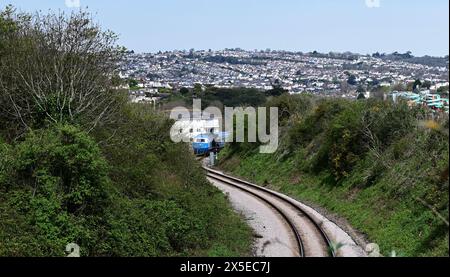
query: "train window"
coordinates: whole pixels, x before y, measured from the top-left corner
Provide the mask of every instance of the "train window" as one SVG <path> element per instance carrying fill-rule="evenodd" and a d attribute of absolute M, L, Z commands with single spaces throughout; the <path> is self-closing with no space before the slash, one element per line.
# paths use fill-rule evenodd
<path fill-rule="evenodd" d="M 190 133 L 193 133 L 194 131 L 194 129 L 190 129 Z"/>

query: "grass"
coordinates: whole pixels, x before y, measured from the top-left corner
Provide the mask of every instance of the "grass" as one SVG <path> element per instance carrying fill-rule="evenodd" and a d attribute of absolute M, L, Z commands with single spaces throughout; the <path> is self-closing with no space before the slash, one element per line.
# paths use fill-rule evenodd
<path fill-rule="evenodd" d="M 389 181 L 390 176 L 385 177 L 375 186 L 365 189 L 355 189 L 345 185 L 334 187 L 321 183 L 325 176 L 317 176 L 309 174 L 299 174 L 295 166 L 295 159 L 291 159 L 281 162 L 277 161 L 272 155 L 254 154 L 243 158 L 231 158 L 222 163 L 223 169 L 264 186 L 268 186 L 272 188 L 301 200 L 311 202 L 321 206 L 347 219 L 353 227 L 366 234 L 371 241 L 380 245 L 382 253 L 386 255 L 394 251 L 400 256 L 448 256 L 448 229 L 442 226 L 433 213 L 422 206 L 413 199 L 406 201 L 400 201 L 394 198 L 386 197 L 386 185 Z"/>

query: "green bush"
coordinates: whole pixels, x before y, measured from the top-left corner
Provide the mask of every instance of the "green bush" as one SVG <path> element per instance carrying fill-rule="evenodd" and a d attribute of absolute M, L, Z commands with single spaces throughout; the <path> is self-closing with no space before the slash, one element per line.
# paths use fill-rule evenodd
<path fill-rule="evenodd" d="M 4 184 L 6 182 L 8 173 L 9 165 L 7 162 L 10 158 L 9 157 L 10 152 L 10 148 L 8 144 L 4 143 L 0 136 L 0 184 Z"/>
<path fill-rule="evenodd" d="M 119 199 L 114 205 L 109 222 L 110 226 L 109 247 L 108 254 L 114 256 L 168 256 L 186 254 L 191 247 L 197 247 L 190 244 L 189 232 L 194 228 L 195 220 L 189 217 L 184 209 L 178 206 L 175 202 L 171 201 L 127 200 Z"/>
<path fill-rule="evenodd" d="M 87 254 L 94 250 L 101 236 L 101 230 L 94 227 L 103 223 L 104 210 L 108 203 L 107 190 L 108 183 L 106 162 L 102 157 L 96 143 L 83 132 L 72 126 L 63 125 L 50 129 L 31 132 L 24 141 L 6 150 L 6 155 L 2 155 L 0 162 L 1 172 L 7 177 L 0 179 L 0 186 L 4 200 L 0 202 L 2 207 L 0 211 L 3 220 L 0 229 L 0 242 L 7 244 L 0 248 L 0 253 L 4 255 L 30 256 L 63 256 L 65 247 L 69 243 L 77 243 L 83 246 L 82 251 Z M 18 223 L 25 226 L 24 230 L 14 231 L 13 225 Z M 25 247 L 30 243 L 30 248 Z"/>
<path fill-rule="evenodd" d="M 0 137 L 7 141 L 0 140 L 0 256 L 64 256 L 67 243 L 78 243 L 82 256 L 170 256 L 227 254 L 231 256 L 248 255 L 250 251 L 251 231 L 231 209 L 222 193 L 207 182 L 205 175 L 199 164 L 189 152 L 187 145 L 172 143 L 168 134 L 172 123 L 165 114 L 151 113 L 151 107 L 144 105 L 127 105 L 128 93 L 116 89 L 120 82 L 116 74 L 118 63 L 125 51 L 116 44 L 117 38 L 112 32 L 102 30 L 85 10 L 68 14 L 60 13 L 30 14 L 18 12 L 8 5 L 0 14 Z M 244 90 L 217 90 L 208 95 L 212 101 L 219 99 L 227 104 L 240 103 L 246 104 L 262 103 L 266 100 L 263 91 Z"/>
<path fill-rule="evenodd" d="M 266 97 L 264 92 L 259 90 L 254 89 L 240 88 L 216 88 L 212 87 L 214 88 L 209 88 L 204 92 L 197 96 L 201 98 L 203 108 L 214 105 L 214 104 L 221 103 L 220 107 L 221 106 L 234 107 L 240 107 L 251 106 L 255 107 L 263 105 L 266 101 Z M 192 103 L 192 98 L 187 99 L 189 105 Z"/>
<path fill-rule="evenodd" d="M 336 101 L 324 100 L 320 100 L 315 107 L 311 107 L 312 111 L 299 121 L 290 128 L 288 132 L 289 132 L 290 145 L 292 145 L 291 151 L 292 149 L 298 146 L 302 146 L 305 147 L 315 139 L 319 135 L 324 131 L 325 131 L 329 123 L 334 117 L 337 114 L 343 110 L 345 102 L 337 100 Z"/>
<path fill-rule="evenodd" d="M 405 103 L 394 103 L 370 99 L 358 101 L 335 99 L 315 99 L 308 113 L 304 114 L 300 111 L 293 112 L 282 123 L 281 146 L 275 155 L 264 155 L 247 151 L 245 156 L 238 148 L 234 153 L 225 148 L 226 158 L 221 160 L 221 166 L 226 170 L 305 201 L 320 205 L 332 212 L 343 216 L 356 228 L 365 234 L 370 242 L 379 244 L 384 255 L 388 255 L 394 250 L 401 256 L 448 256 L 448 208 L 449 198 L 448 165 L 449 159 L 448 116 L 441 114 L 432 114 L 425 109 L 408 107 Z M 279 103 L 283 106 L 288 102 L 289 96 L 283 96 Z"/>
<path fill-rule="evenodd" d="M 423 116 L 423 111 L 419 109 L 411 109 L 405 104 L 394 105 L 393 103 L 374 100 L 362 101 L 330 100 L 321 100 L 309 115 L 305 116 L 289 129 L 289 148 L 292 154 L 300 147 L 308 149 L 311 162 L 309 168 L 312 172 L 318 173 L 324 170 L 331 170 L 336 182 L 348 176 L 356 164 L 370 151 L 380 152 L 390 145 L 397 139 L 402 137 L 417 126 L 417 120 Z"/>
<path fill-rule="evenodd" d="M 294 95 L 284 94 L 280 96 L 272 98 L 267 102 L 266 107 L 277 107 L 279 110 L 279 120 L 281 124 L 289 123 L 287 121 L 297 120 L 309 113 L 314 104 L 315 100 L 311 95 Z"/>
<path fill-rule="evenodd" d="M 65 125 L 30 132 L 24 140 L 12 145 L 0 143 L 0 250 L 0 256 L 64 256 L 67 243 L 78 243 L 84 256 L 178 256 L 217 255 L 216 249 L 234 256 L 249 254 L 251 232 L 230 209 L 222 193 L 209 184 L 194 157 L 188 154 L 187 146 L 170 142 L 169 129 L 171 121 L 139 107 L 124 106 L 123 115 L 116 125 L 97 130 L 95 135 L 101 146 L 89 135 L 73 126 Z"/>
<path fill-rule="evenodd" d="M 105 205 L 106 197 L 106 188 L 108 181 L 107 175 L 108 169 L 106 161 L 102 158 L 100 150 L 94 141 L 85 133 L 72 126 L 65 125 L 48 130 L 31 132 L 26 139 L 15 148 L 13 165 L 15 173 L 12 179 L 18 182 L 11 186 L 32 187 L 36 195 L 49 193 L 60 190 L 62 203 L 67 211 L 78 214 L 96 214 L 102 210 Z"/>
<path fill-rule="evenodd" d="M 199 164 L 189 152 L 187 145 L 173 143 L 169 137 L 172 121 L 161 115 L 154 112 L 146 106 L 126 104 L 114 124 L 96 131 L 94 135 L 110 165 L 109 175 L 115 192 L 113 204 L 110 210 L 108 220 L 111 232 L 107 249 L 103 253 L 118 256 L 168 256 L 207 255 L 210 249 L 219 247 L 228 251 L 229 255 L 248 254 L 250 230 L 242 227 L 240 222 L 230 211 L 222 194 L 207 182 Z M 240 237 L 240 240 L 232 240 L 231 235 Z M 223 234 L 223 224 L 229 232 Z"/>
<path fill-rule="evenodd" d="M 334 175 L 337 180 L 348 176 L 354 166 L 367 150 L 362 131 L 363 129 L 361 118 L 362 112 L 365 107 L 359 102 L 355 102 L 353 103 L 349 103 L 348 107 L 336 116 L 331 122 L 325 135 L 326 137 L 325 143 L 321 146 L 325 149 L 318 150 L 322 152 L 327 152 L 329 161 L 327 167 L 332 169 Z"/>

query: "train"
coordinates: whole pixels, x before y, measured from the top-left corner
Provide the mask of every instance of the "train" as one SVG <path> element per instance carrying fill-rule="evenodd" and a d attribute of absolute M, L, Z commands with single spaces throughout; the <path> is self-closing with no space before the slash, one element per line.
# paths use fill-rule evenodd
<path fill-rule="evenodd" d="M 226 133 L 215 134 L 211 133 L 204 133 L 206 134 L 201 134 L 193 138 L 192 147 L 194 151 L 194 154 L 198 156 L 203 156 L 207 155 L 212 152 L 218 152 L 225 147 L 225 142 L 227 137 Z"/>

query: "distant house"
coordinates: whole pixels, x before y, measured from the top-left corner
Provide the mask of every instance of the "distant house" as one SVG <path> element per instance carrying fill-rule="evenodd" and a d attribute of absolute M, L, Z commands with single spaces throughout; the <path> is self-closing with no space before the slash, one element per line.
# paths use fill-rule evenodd
<path fill-rule="evenodd" d="M 191 140 L 199 135 L 211 133 L 212 134 L 218 134 L 221 132 L 220 123 L 221 125 L 220 119 L 207 119 L 209 120 L 201 119 L 193 119 L 189 120 L 180 120 L 175 123 L 172 130 L 178 130 L 179 136 L 183 141 L 188 141 L 186 140 L 193 141 Z"/>
<path fill-rule="evenodd" d="M 440 112 L 444 112 L 448 113 L 449 111 L 448 106 L 449 108 L 449 103 L 448 99 L 442 97 L 438 94 L 434 94 L 427 90 L 428 91 L 421 91 L 420 93 L 404 92 L 394 92 L 390 95 L 395 104 L 401 99 L 407 100 L 409 106 L 415 106 L 419 105 L 426 106 L 433 110 Z"/>
<path fill-rule="evenodd" d="M 155 104 L 161 100 L 161 98 L 159 97 L 153 97 L 141 96 L 137 96 L 131 95 L 129 98 L 130 102 L 133 103 L 144 103 Z"/>

